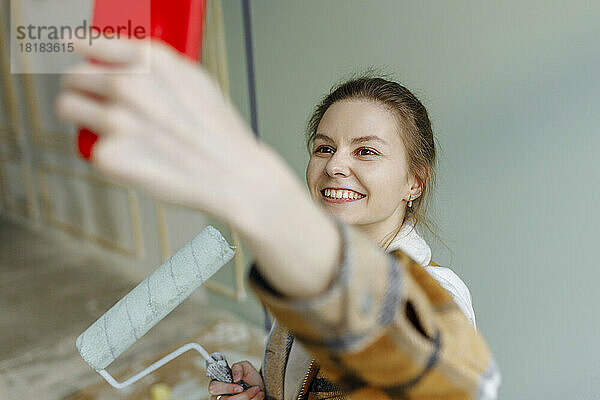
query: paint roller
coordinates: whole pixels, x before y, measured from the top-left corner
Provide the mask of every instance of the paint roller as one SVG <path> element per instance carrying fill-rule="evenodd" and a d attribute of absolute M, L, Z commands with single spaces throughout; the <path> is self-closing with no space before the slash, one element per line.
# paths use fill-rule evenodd
<path fill-rule="evenodd" d="M 180 355 L 190 350 L 196 350 L 206 361 L 206 373 L 209 378 L 231 383 L 233 382 L 231 370 L 223 354 L 218 352 L 210 354 L 197 343 L 189 343 L 184 345 L 123 382 L 119 382 L 105 370 L 113 361 L 167 315 L 233 257 L 234 251 L 218 230 L 211 226 L 208 226 L 120 300 L 78 337 L 76 341 L 76 346 L 84 360 L 104 378 L 109 384 L 118 389 L 126 387 L 141 379 Z M 250 387 L 244 382 L 239 382 L 245 390 Z"/>

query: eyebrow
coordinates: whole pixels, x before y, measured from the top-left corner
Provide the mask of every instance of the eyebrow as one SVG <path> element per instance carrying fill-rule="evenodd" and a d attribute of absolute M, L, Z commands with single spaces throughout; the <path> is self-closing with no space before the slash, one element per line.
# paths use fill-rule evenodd
<path fill-rule="evenodd" d="M 374 141 L 379 142 L 385 145 L 389 144 L 386 141 L 379 137 L 375 135 L 370 135 L 368 136 L 364 136 L 353 138 L 351 142 L 352 144 L 365 143 L 363 142 Z M 322 134 L 316 134 L 314 138 L 314 140 L 321 139 L 328 142 L 333 143 L 333 139 L 326 135 Z"/>

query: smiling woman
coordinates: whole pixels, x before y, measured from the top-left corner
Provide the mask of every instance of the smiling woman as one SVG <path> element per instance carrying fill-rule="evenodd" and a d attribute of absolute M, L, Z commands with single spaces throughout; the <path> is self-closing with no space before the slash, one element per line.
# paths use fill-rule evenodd
<path fill-rule="evenodd" d="M 424 217 L 422 196 L 431 192 L 435 158 L 433 131 L 425 108 L 409 90 L 397 83 L 378 77 L 363 76 L 343 83 L 333 89 L 316 108 L 309 121 L 306 137 L 310 158 L 306 171 L 306 178 L 311 198 L 329 214 L 361 231 L 382 249 L 389 251 L 399 250 L 410 256 L 446 289 L 463 314 L 475 327 L 475 318 L 468 289 L 461 279 L 448 268 L 441 267 L 431 261 L 431 252 L 426 242 L 420 237 L 415 228 Z M 283 393 L 283 398 L 342 399 L 346 397 L 344 389 L 328 380 L 316 361 L 290 330 L 276 323 L 271 332 L 262 369 L 267 393 Z M 368 300 L 360 308 L 378 309 L 382 304 L 375 305 L 376 299 L 367 295 Z M 347 287 L 347 296 L 359 298 L 364 295 L 360 289 Z M 249 378 L 260 379 L 258 372 L 244 375 Z M 419 321 L 414 314 L 411 321 L 419 328 Z M 368 266 L 366 272 L 355 272 L 367 278 Z M 385 295 L 378 300 L 387 301 Z M 217 384 L 213 384 L 213 389 L 219 389 Z"/>
<path fill-rule="evenodd" d="M 246 361 L 231 366 L 235 383 L 243 380 L 253 387 L 241 393 L 241 385 L 213 381 L 208 389 L 217 399 L 227 395 L 231 400 L 318 398 L 387 399 L 394 398 L 495 399 L 500 376 L 487 345 L 475 328 L 468 288 L 448 269 L 432 265 L 430 249 L 414 228 L 420 201 L 433 174 L 434 148 L 429 118 L 420 102 L 401 85 L 381 79 L 358 80 L 339 87 L 321 102 L 309 125 L 311 158 L 307 171 L 311 199 L 286 163 L 271 148 L 255 140 L 250 129 L 205 70 L 161 43 L 153 43 L 150 55 L 140 41 L 98 39 L 93 46 L 77 40 L 76 50 L 101 63 L 81 63 L 63 78 L 65 89 L 56 102 L 57 112 L 65 121 L 92 128 L 99 138 L 92 154 L 92 164 L 109 177 L 144 189 L 161 199 L 206 211 L 237 230 L 256 258 L 249 277 L 251 287 L 276 318 L 260 374 Z M 397 94 L 397 107 L 369 93 Z M 131 74 L 150 58 L 152 68 L 149 74 Z"/>

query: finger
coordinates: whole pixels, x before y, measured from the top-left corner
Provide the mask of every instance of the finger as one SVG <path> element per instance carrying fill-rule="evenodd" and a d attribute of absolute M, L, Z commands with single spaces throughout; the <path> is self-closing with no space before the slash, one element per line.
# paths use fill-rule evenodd
<path fill-rule="evenodd" d="M 68 41 L 73 44 L 76 52 L 86 57 L 101 62 L 113 64 L 142 63 L 149 67 L 150 60 L 151 40 L 147 39 L 143 40 L 137 39 L 109 39 L 101 37 L 93 40 L 73 38 Z"/>
<path fill-rule="evenodd" d="M 232 373 L 233 381 L 236 382 L 245 378 L 250 377 L 254 377 L 254 375 L 258 373 L 251 363 L 247 361 L 241 361 L 232 365 Z"/>
<path fill-rule="evenodd" d="M 106 126 L 107 115 L 108 113 L 107 106 L 97 99 L 93 99 L 88 96 L 70 91 L 60 93 L 56 100 L 55 106 L 58 117 L 64 121 L 70 123 L 80 126 L 84 126 L 98 133 L 104 133 Z"/>
<path fill-rule="evenodd" d="M 253 386 L 247 390 L 242 393 L 235 395 L 229 397 L 230 400 L 250 400 L 255 398 L 261 391 L 261 389 L 257 386 Z"/>
<path fill-rule="evenodd" d="M 213 379 L 209 385 L 209 393 L 213 395 L 218 395 L 222 394 L 229 395 L 237 393 L 242 393 L 243 389 L 240 385 L 229 383 L 221 382 Z"/>
<path fill-rule="evenodd" d="M 56 101 L 56 112 L 59 117 L 66 122 L 85 127 L 93 131 L 98 134 L 123 134 L 127 135 L 132 134 L 136 131 L 136 120 L 125 108 L 112 105 L 98 99 L 94 99 L 89 96 L 71 91 L 59 94 Z"/>
<path fill-rule="evenodd" d="M 263 387 L 262 377 L 256 369 L 250 362 L 246 361 L 242 361 L 232 365 L 232 369 L 233 381 L 236 382 L 242 380 L 249 384 L 253 386 L 257 385 Z"/>
<path fill-rule="evenodd" d="M 83 62 L 75 65 L 66 70 L 61 77 L 61 86 L 68 89 L 80 91 L 107 98 L 120 98 L 122 93 L 126 93 L 128 88 L 123 86 L 127 81 L 123 78 L 131 75 L 132 69 L 127 67 L 110 68 L 100 64 L 96 64 L 87 62 Z M 134 75 L 139 77 L 139 74 Z"/>
<path fill-rule="evenodd" d="M 232 370 L 232 377 L 234 382 L 237 382 L 243 378 L 244 372 L 243 362 L 240 362 L 233 364 L 231 368 Z"/>

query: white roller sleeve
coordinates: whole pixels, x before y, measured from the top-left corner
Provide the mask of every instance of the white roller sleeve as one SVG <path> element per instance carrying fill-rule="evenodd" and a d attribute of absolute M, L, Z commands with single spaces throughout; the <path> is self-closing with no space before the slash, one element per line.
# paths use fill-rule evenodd
<path fill-rule="evenodd" d="M 94 369 L 101 370 L 105 368 L 185 299 L 195 290 L 233 257 L 234 251 L 218 230 L 211 226 L 207 226 L 194 238 L 111 308 L 76 339 L 76 346 L 84 360 Z"/>

